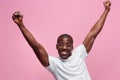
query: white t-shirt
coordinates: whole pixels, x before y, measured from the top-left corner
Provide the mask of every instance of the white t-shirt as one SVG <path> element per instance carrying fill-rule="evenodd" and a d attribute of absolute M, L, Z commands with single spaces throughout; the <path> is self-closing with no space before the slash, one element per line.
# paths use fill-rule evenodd
<path fill-rule="evenodd" d="M 49 62 L 50 64 L 47 68 L 53 75 L 54 76 L 56 80 L 91 80 L 91 79 L 89 74 L 85 63 L 85 59 L 87 55 L 86 49 L 82 43 L 81 45 L 76 48 L 72 51 L 72 55 L 67 59 L 63 59 L 50 56 L 49 57 Z"/>

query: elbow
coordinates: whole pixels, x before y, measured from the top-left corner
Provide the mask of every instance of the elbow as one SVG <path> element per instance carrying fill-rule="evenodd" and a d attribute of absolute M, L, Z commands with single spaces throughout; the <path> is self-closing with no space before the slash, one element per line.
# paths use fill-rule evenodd
<path fill-rule="evenodd" d="M 40 48 L 40 44 L 38 43 L 33 43 L 35 44 L 30 44 L 31 48 L 35 49 L 39 49 Z"/>

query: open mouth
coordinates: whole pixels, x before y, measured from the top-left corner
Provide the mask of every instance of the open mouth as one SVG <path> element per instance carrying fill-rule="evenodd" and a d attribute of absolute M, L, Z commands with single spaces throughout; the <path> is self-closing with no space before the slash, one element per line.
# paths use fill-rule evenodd
<path fill-rule="evenodd" d="M 61 51 L 60 54 L 61 58 L 66 59 L 70 56 L 70 53 L 66 51 Z"/>
<path fill-rule="evenodd" d="M 64 52 L 66 51 L 60 53 L 63 55 L 69 54 L 67 53 L 69 52 Z"/>

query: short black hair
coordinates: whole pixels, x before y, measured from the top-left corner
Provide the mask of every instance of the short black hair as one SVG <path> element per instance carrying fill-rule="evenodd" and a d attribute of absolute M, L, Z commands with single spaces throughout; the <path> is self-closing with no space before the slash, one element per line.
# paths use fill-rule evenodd
<path fill-rule="evenodd" d="M 61 34 L 57 39 L 57 43 L 58 43 L 60 38 L 63 37 L 67 37 L 71 38 L 72 42 L 73 45 L 73 37 L 72 39 L 71 35 L 67 34 Z"/>

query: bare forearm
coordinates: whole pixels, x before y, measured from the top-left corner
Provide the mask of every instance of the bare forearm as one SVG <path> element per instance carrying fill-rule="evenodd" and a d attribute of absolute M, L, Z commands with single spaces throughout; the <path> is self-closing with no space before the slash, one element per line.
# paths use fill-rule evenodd
<path fill-rule="evenodd" d="M 94 36 L 95 37 L 96 37 L 102 29 L 106 19 L 109 12 L 109 10 L 104 10 L 104 11 L 100 18 L 96 23 L 91 30 L 91 33 L 93 30 Z"/>
<path fill-rule="evenodd" d="M 88 51 L 90 51 L 95 40 L 97 36 L 102 29 L 108 14 L 110 10 L 111 2 L 110 1 L 106 1 L 104 2 L 103 2 L 105 9 L 103 13 L 99 19 L 92 28 L 88 34 L 83 42 L 83 43 L 85 46 L 88 53 L 90 52 Z"/>
<path fill-rule="evenodd" d="M 13 21 L 17 24 L 22 33 L 24 37 L 31 47 L 35 53 L 39 60 L 42 64 L 42 65 L 47 67 L 48 65 L 49 67 L 48 55 L 46 51 L 42 45 L 38 43 L 28 29 L 24 26 L 23 21 L 23 15 L 18 11 L 14 13 L 12 17 Z"/>
<path fill-rule="evenodd" d="M 24 25 L 22 21 L 18 26 L 19 26 L 19 28 L 21 31 L 23 35 L 29 44 L 32 48 L 37 48 L 39 46 L 38 43 L 33 36 L 29 31 Z"/>

